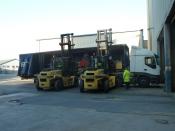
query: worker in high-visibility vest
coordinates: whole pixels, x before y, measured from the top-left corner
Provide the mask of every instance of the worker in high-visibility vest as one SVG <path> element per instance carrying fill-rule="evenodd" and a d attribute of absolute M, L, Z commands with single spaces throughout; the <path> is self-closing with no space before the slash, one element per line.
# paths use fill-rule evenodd
<path fill-rule="evenodd" d="M 131 74 L 129 70 L 127 69 L 129 68 L 125 68 L 123 75 L 123 78 L 126 89 L 129 89 L 130 82 L 131 76 Z"/>

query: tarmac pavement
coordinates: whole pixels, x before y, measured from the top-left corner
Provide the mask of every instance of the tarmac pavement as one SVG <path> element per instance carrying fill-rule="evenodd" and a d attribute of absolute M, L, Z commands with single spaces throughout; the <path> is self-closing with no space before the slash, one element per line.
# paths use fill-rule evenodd
<path fill-rule="evenodd" d="M 169 94 L 163 92 L 163 89 L 157 88 L 132 88 L 129 90 L 119 88 L 112 90 L 107 94 L 100 92 L 96 92 L 80 93 L 78 88 L 67 89 L 59 92 L 49 91 L 37 91 L 34 87 L 32 80 L 25 80 L 21 81 L 20 78 L 12 78 L 8 79 L 0 80 L 0 129 L 3 129 L 3 131 L 166 131 L 173 131 L 175 128 L 175 98 L 173 95 Z"/>

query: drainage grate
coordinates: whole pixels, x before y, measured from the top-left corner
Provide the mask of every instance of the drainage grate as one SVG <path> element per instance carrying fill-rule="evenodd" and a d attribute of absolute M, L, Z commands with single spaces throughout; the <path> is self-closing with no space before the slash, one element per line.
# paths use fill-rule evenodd
<path fill-rule="evenodd" d="M 13 99 L 11 100 L 10 100 L 7 102 L 16 104 L 20 105 L 25 104 L 20 101 L 22 100 L 17 99 Z"/>
<path fill-rule="evenodd" d="M 169 123 L 168 120 L 160 119 L 156 119 L 156 121 L 155 119 L 156 123 L 163 124 L 168 124 Z"/>

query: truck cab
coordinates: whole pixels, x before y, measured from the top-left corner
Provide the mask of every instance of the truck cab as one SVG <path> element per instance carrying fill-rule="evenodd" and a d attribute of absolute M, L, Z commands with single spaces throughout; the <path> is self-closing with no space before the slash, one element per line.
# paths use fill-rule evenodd
<path fill-rule="evenodd" d="M 145 86 L 149 86 L 151 82 L 152 83 L 159 83 L 160 73 L 160 68 L 158 60 L 158 56 L 153 52 L 147 49 L 145 49 L 133 46 L 131 49 L 130 60 L 130 70 L 133 74 L 133 77 L 136 83 L 137 82 L 141 87 Z"/>

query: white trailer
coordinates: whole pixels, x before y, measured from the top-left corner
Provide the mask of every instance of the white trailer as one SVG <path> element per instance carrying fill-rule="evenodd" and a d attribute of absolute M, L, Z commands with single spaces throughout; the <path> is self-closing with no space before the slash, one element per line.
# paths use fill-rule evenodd
<path fill-rule="evenodd" d="M 152 83 L 159 83 L 160 73 L 160 68 L 157 55 L 152 52 L 152 51 L 145 49 L 133 46 L 131 49 L 130 60 L 130 71 L 133 75 L 133 82 L 139 84 L 140 87 L 147 87 Z"/>

